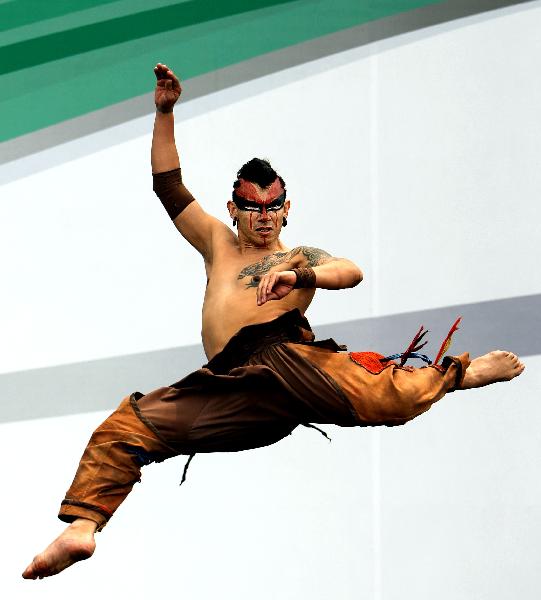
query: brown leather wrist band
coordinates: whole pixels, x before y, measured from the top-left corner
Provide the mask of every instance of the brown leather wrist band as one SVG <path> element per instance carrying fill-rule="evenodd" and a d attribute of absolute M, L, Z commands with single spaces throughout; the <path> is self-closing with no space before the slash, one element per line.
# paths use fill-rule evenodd
<path fill-rule="evenodd" d="M 294 289 L 305 288 L 316 288 L 316 275 L 314 271 L 311 267 L 301 267 L 299 268 L 292 269 L 296 275 L 297 279 L 294 285 Z"/>
<path fill-rule="evenodd" d="M 195 199 L 182 183 L 181 173 L 181 169 L 177 168 L 170 171 L 153 174 L 153 189 L 156 194 L 162 203 L 172 221 Z"/>

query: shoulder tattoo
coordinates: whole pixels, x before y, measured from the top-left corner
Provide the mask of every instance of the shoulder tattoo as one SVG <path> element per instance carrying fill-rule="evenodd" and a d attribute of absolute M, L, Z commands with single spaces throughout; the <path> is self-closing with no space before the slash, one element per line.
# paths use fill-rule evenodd
<path fill-rule="evenodd" d="M 325 251 L 314 247 L 301 246 L 295 248 L 288 252 L 278 252 L 264 257 L 260 260 L 242 269 L 238 276 L 239 280 L 249 276 L 250 278 L 246 284 L 246 288 L 252 288 L 258 286 L 262 275 L 266 274 L 272 267 L 289 261 L 296 255 L 303 255 L 306 261 L 306 266 L 312 267 L 336 260 L 335 258 Z"/>
<path fill-rule="evenodd" d="M 303 254 L 307 262 L 307 266 L 312 267 L 324 264 L 333 261 L 338 260 L 327 252 L 323 250 L 318 248 L 305 246 L 302 246 L 296 249 Z"/>

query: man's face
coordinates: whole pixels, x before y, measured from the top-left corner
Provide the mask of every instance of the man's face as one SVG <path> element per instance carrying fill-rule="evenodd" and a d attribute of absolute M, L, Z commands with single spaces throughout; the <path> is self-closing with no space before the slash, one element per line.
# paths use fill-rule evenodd
<path fill-rule="evenodd" d="M 235 189 L 235 199 L 230 204 L 230 215 L 238 219 L 239 232 L 256 243 L 266 245 L 272 240 L 277 238 L 282 227 L 283 217 L 287 215 L 290 202 L 285 200 L 285 191 L 278 177 L 268 188 L 262 188 L 257 184 L 241 179 L 241 185 Z"/>

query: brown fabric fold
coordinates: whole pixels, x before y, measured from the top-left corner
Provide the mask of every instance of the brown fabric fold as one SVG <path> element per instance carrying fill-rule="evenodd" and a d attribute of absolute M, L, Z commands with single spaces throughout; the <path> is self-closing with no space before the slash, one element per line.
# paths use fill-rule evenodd
<path fill-rule="evenodd" d="M 349 354 L 334 352 L 313 345 L 291 345 L 292 349 L 329 377 L 347 398 L 353 407 L 361 425 L 401 425 L 423 413 L 448 392 L 454 390 L 462 384 L 465 371 L 470 361 L 467 353 L 457 357 L 449 357 L 441 366 L 429 366 L 420 368 L 402 367 L 393 362 L 389 364 L 376 374 L 351 359 Z"/>
<path fill-rule="evenodd" d="M 63 521 L 71 522 L 77 518 L 85 518 L 95 521 L 100 531 L 108 520 L 131 490 L 134 484 L 140 480 L 140 471 L 142 466 L 151 462 L 158 462 L 175 455 L 175 451 L 168 447 L 137 417 L 131 405 L 130 396 L 123 400 L 118 409 L 101 424 L 93 434 L 83 454 L 73 482 L 62 502 L 58 517 Z"/>

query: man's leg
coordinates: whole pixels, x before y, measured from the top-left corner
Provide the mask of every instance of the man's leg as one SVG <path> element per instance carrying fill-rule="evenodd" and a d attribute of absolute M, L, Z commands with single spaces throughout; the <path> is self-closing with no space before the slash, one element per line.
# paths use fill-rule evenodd
<path fill-rule="evenodd" d="M 514 378 L 524 370 L 524 366 L 513 353 L 501 351 L 495 351 L 470 361 L 467 353 L 454 357 L 446 357 L 440 366 L 431 366 L 419 368 L 400 367 L 393 363 L 382 365 L 378 353 L 342 353 L 315 346 L 291 343 L 286 345 L 296 356 L 324 374 L 334 382 L 337 390 L 344 395 L 353 407 L 361 425 L 401 425 L 426 411 L 447 393 L 459 389 L 468 389 Z"/>
<path fill-rule="evenodd" d="M 236 374 L 229 376 L 216 376 L 206 369 L 195 372 L 174 386 L 161 388 L 145 396 L 137 394 L 125 399 L 116 411 L 99 426 L 92 436 L 85 450 L 73 482 L 62 503 L 58 518 L 70 524 L 60 536 L 32 561 L 22 575 L 30 580 L 56 574 L 78 561 L 88 558 L 95 552 L 94 533 L 101 530 L 140 478 L 141 466 L 182 454 L 192 454 L 197 452 L 236 451 L 272 444 L 289 435 L 299 422 L 291 412 L 286 394 L 279 386 L 272 371 L 265 367 L 236 368 Z"/>
<path fill-rule="evenodd" d="M 36 556 L 23 573 L 23 577 L 29 579 L 41 578 L 56 574 L 78 561 L 88 558 L 93 554 L 95 548 L 94 533 L 101 530 L 140 477 L 141 466 L 150 462 L 163 460 L 178 453 L 161 441 L 138 417 L 133 407 L 134 399 L 127 397 L 120 405 L 94 432 L 84 452 L 73 482 L 60 509 L 59 518 L 70 524 L 59 537 L 40 554 Z"/>

